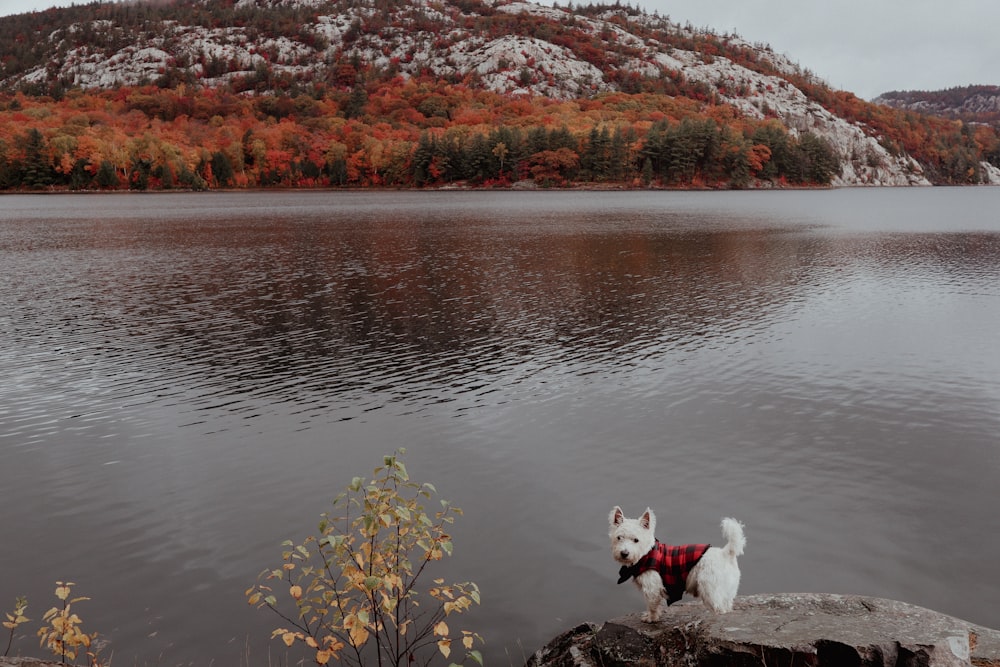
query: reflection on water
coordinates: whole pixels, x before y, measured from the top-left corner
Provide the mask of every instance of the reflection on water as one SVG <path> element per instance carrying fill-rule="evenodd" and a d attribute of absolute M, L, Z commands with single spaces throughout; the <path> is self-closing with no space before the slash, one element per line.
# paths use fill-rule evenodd
<path fill-rule="evenodd" d="M 998 191 L 938 190 L 771 193 L 314 193 L 211 195 L 4 197 L 0 211 L 0 365 L 0 486 L 3 490 L 1 563 L 25 577 L 0 583 L 0 600 L 25 592 L 42 601 L 54 579 L 76 580 L 119 654 L 151 662 L 230 663 L 248 647 L 262 665 L 270 620 L 244 610 L 241 594 L 291 531 L 308 531 L 327 498 L 395 447 L 409 447 L 412 474 L 435 484 L 468 513 L 456 528 L 455 570 L 483 586 L 484 604 L 469 621 L 487 636 L 492 661 L 514 662 L 566 625 L 637 609 L 635 592 L 614 586 L 602 525 L 611 504 L 659 510 L 664 539 L 718 541 L 718 517 L 733 513 L 748 525 L 743 592 L 790 590 L 854 592 L 900 598 L 998 628 L 1000 593 L 983 555 L 997 550 L 994 480 L 1000 469 L 1000 363 L 993 344 L 1000 325 L 1000 225 L 994 222 Z"/>

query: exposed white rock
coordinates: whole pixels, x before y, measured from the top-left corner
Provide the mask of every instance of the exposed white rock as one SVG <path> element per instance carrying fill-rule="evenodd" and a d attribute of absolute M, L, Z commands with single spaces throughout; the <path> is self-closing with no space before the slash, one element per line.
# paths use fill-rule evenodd
<path fill-rule="evenodd" d="M 916 162 L 907 156 L 893 156 L 862 127 L 833 114 L 816 102 L 812 101 L 799 89 L 784 79 L 753 71 L 722 57 L 716 57 L 707 62 L 698 53 L 675 50 L 674 56 L 660 56 L 658 61 L 665 66 L 682 71 L 689 80 L 701 81 L 717 89 L 721 98 L 748 116 L 762 119 L 770 116 L 779 118 L 793 133 L 810 132 L 827 140 L 840 157 L 843 171 L 831 183 L 838 186 L 855 185 L 932 185 Z"/>
<path fill-rule="evenodd" d="M 489 43 L 469 54 L 464 66 L 479 73 L 485 84 L 491 89 L 499 92 L 516 93 L 534 92 L 560 98 L 589 94 L 607 88 L 601 71 L 591 64 L 575 58 L 572 53 L 562 47 L 533 38 L 517 36 L 505 36 Z"/>
<path fill-rule="evenodd" d="M 983 175 L 984 182 L 993 185 L 1000 185 L 1000 168 L 997 167 L 985 161 L 980 163 L 980 167 Z"/>

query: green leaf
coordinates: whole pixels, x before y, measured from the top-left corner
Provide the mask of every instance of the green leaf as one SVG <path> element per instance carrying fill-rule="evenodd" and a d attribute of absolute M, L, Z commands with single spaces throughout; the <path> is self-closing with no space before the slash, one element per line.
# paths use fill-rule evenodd
<path fill-rule="evenodd" d="M 440 544 L 441 548 L 451 557 L 453 550 L 453 543 L 450 541 L 442 541 Z"/>
<path fill-rule="evenodd" d="M 483 658 L 481 652 L 477 650 L 469 651 L 469 656 L 474 660 L 480 665 L 483 666 Z"/>

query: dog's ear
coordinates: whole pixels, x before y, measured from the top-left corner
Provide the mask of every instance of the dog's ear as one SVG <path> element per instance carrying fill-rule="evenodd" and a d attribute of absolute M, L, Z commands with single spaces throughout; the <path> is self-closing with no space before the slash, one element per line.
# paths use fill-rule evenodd
<path fill-rule="evenodd" d="M 616 526 L 621 524 L 624 520 L 624 515 L 622 510 L 619 506 L 615 506 L 610 513 L 609 518 L 609 523 Z"/>
<path fill-rule="evenodd" d="M 647 508 L 643 514 L 640 518 L 640 524 L 642 527 L 651 531 L 654 530 L 656 520 L 655 515 L 650 508 Z"/>

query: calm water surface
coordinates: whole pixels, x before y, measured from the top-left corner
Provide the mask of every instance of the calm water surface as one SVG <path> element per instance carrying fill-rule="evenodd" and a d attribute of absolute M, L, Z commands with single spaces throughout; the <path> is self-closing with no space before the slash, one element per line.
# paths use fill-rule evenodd
<path fill-rule="evenodd" d="M 306 535 L 333 495 L 403 445 L 411 473 L 463 508 L 446 577 L 479 582 L 484 598 L 467 623 L 486 636 L 490 664 L 513 664 L 569 625 L 640 609 L 634 589 L 618 585 L 606 543 L 606 516 L 615 503 L 633 516 L 648 505 L 659 513 L 661 540 L 719 542 L 718 519 L 733 514 L 748 526 L 742 592 L 817 591 L 892 597 L 1000 628 L 1000 501 L 1000 188 L 741 193 L 284 193 L 0 196 L 0 607 L 8 611 L 16 594 L 28 594 L 33 620 L 51 605 L 54 580 L 75 580 L 85 627 L 110 639 L 116 664 L 263 665 L 283 654 L 267 637 L 276 620 L 246 607 L 242 592 L 280 558 L 280 541 Z M 39 652 L 30 636 L 16 645 L 24 653 Z"/>

